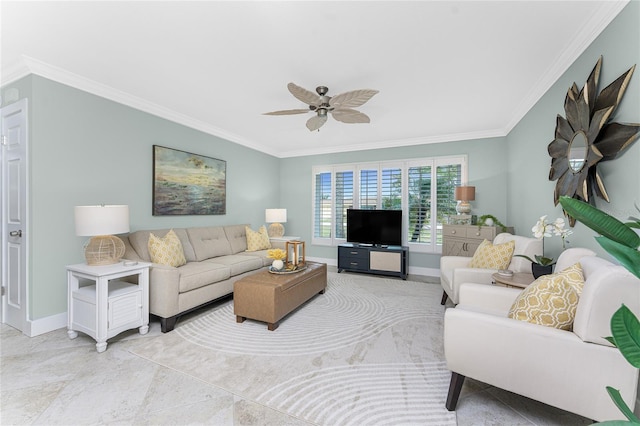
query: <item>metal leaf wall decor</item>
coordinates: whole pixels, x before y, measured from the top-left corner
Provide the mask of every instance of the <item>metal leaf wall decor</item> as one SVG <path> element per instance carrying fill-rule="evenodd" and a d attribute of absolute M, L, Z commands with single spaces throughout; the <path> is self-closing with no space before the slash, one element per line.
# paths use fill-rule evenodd
<path fill-rule="evenodd" d="M 640 133 L 640 124 L 623 124 L 610 121 L 624 94 L 635 68 L 635 65 L 598 94 L 598 84 L 602 62 L 600 57 L 581 91 L 574 82 L 566 94 L 564 106 L 566 118 L 558 114 L 556 122 L 555 138 L 548 146 L 548 152 L 552 159 L 549 180 L 557 180 L 554 195 L 554 204 L 558 204 L 560 196 L 564 195 L 594 204 L 594 194 L 608 202 L 609 198 L 603 181 L 597 169 L 598 162 L 614 159 L 623 151 L 631 145 Z M 575 225 L 575 219 L 569 217 L 570 226 Z"/>

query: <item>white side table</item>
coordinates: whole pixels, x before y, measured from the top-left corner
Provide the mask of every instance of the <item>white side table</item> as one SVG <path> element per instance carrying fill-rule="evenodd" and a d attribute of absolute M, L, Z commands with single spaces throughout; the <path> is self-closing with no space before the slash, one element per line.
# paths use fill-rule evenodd
<path fill-rule="evenodd" d="M 147 334 L 149 326 L 149 271 L 150 263 L 142 262 L 126 266 L 121 262 L 113 265 L 97 266 L 90 266 L 86 264 L 67 265 L 68 291 L 68 335 L 70 339 L 76 339 L 78 330 L 97 340 L 96 347 L 98 352 L 104 352 L 107 347 L 107 339 L 132 328 L 139 328 L 139 334 Z M 117 279 L 137 275 L 139 284 L 128 283 Z"/>
<path fill-rule="evenodd" d="M 284 236 L 280 237 L 269 237 L 272 248 L 285 250 L 285 246 L 287 241 L 299 241 L 301 237 L 293 236 Z"/>

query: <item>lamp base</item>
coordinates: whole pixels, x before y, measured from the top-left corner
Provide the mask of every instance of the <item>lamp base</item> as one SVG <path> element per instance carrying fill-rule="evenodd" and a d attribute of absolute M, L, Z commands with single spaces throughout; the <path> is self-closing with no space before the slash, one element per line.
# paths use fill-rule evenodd
<path fill-rule="evenodd" d="M 456 210 L 458 214 L 469 214 L 471 211 L 471 206 L 469 202 L 467 201 L 459 201 L 456 207 Z"/>
<path fill-rule="evenodd" d="M 124 254 L 125 250 L 125 246 L 122 240 L 116 236 L 107 235 L 103 236 L 94 236 L 87 242 L 84 248 L 84 252 L 87 264 L 92 266 L 107 265 L 118 263 Z"/>
<path fill-rule="evenodd" d="M 284 227 L 282 224 L 278 223 L 271 223 L 268 228 L 268 236 L 274 238 L 282 237 L 284 234 Z"/>

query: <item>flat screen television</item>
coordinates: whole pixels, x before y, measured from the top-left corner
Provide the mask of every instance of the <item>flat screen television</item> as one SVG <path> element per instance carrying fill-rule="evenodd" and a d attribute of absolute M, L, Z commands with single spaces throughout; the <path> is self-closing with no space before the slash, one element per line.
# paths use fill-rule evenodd
<path fill-rule="evenodd" d="M 347 242 L 359 244 L 367 244 L 383 246 L 402 246 L 402 210 L 375 210 L 353 209 L 347 209 Z"/>

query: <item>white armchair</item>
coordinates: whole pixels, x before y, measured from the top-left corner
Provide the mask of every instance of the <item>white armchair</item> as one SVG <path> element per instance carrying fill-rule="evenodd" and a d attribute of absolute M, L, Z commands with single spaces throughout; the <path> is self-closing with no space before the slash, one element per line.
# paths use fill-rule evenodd
<path fill-rule="evenodd" d="M 498 271 L 493 269 L 470 268 L 469 264 L 472 258 L 460 256 L 442 256 L 440 262 L 441 284 L 443 288 L 443 294 L 441 303 L 444 305 L 448 297 L 454 304 L 458 304 L 458 296 L 459 288 L 462 283 L 474 283 L 492 285 L 492 274 Z M 543 245 L 542 240 L 505 233 L 500 233 L 494 239 L 493 244 L 501 244 L 511 240 L 515 241 L 514 255 L 508 269 L 518 272 L 531 272 L 531 262 L 524 258 L 515 256 L 516 255 L 525 255 L 533 259 L 535 255 L 543 255 Z"/>
<path fill-rule="evenodd" d="M 501 287 L 464 283 L 460 288 L 460 303 L 454 308 L 446 309 L 444 325 L 444 350 L 447 363 L 452 375 L 446 407 L 454 411 L 466 376 L 492 385 L 598 421 L 624 418 L 607 394 L 606 385 L 619 389 L 624 400 L 630 407 L 634 407 L 638 382 L 638 370 L 629 364 L 617 349 L 603 338 L 610 335 L 610 318 L 623 302 L 636 316 L 640 316 L 640 280 L 623 268 L 595 256 L 588 256 L 580 259 L 585 279 L 584 289 L 578 303 L 572 332 L 507 318 L 508 311 L 521 290 Z"/>

